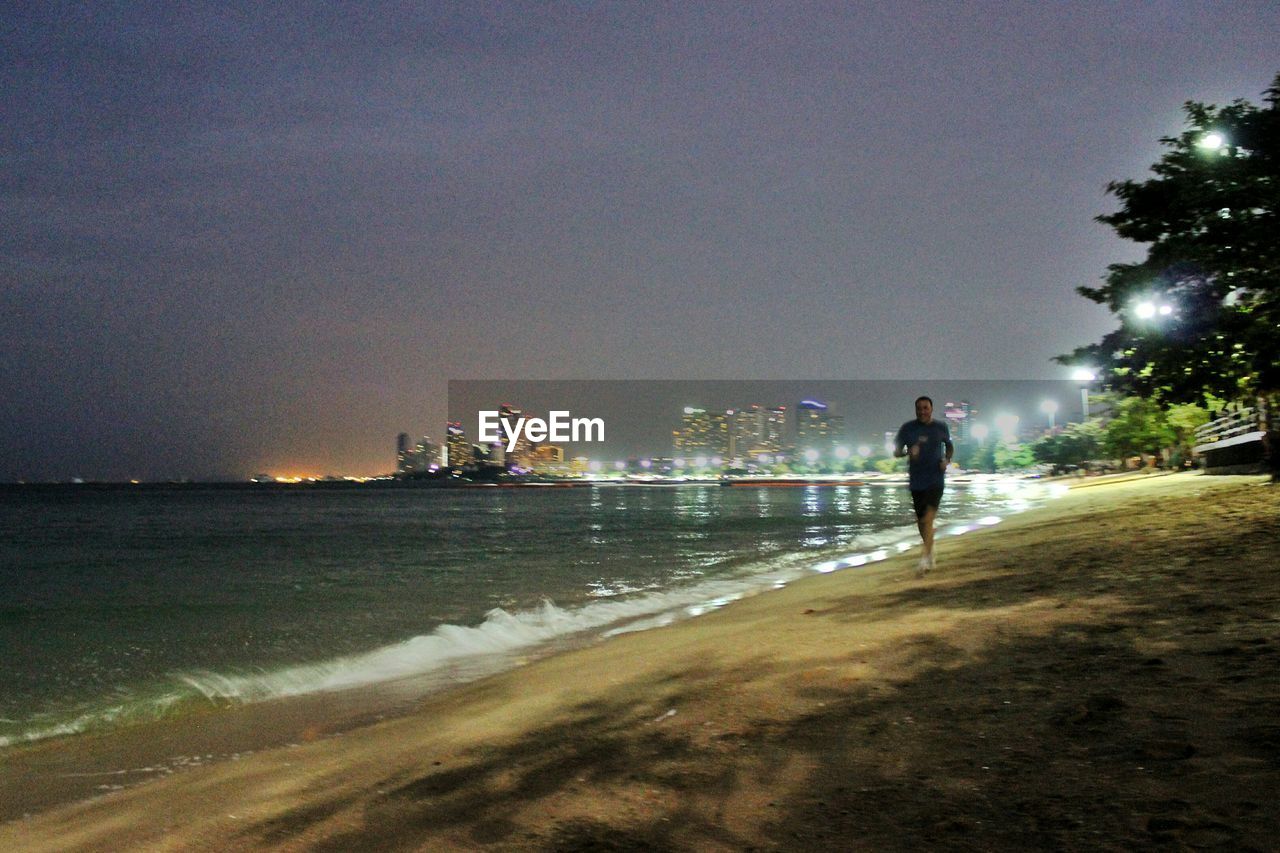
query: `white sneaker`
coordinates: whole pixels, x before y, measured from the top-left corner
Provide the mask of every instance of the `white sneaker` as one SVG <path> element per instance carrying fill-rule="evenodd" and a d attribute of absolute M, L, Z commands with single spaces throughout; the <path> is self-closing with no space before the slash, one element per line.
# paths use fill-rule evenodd
<path fill-rule="evenodd" d="M 928 573 L 932 567 L 930 558 L 926 556 L 922 556 L 917 564 L 916 573 L 918 577 L 921 577 Z"/>

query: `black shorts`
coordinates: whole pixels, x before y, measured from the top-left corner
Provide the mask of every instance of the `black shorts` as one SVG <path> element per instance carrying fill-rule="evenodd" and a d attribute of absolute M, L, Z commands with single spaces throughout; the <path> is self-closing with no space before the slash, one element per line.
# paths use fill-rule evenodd
<path fill-rule="evenodd" d="M 944 489 L 942 485 L 933 488 L 910 492 L 912 497 L 913 504 L 917 518 L 922 518 L 930 507 L 935 510 L 939 507 Z"/>

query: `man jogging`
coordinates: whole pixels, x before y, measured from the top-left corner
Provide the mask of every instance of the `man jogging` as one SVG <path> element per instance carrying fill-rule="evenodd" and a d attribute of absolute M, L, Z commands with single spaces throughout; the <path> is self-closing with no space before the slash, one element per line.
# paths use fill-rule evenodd
<path fill-rule="evenodd" d="M 923 546 L 923 553 L 917 568 L 918 574 L 923 574 L 936 567 L 933 551 L 934 537 L 934 523 L 945 485 L 945 472 L 954 454 L 954 448 L 947 423 L 933 420 L 933 403 L 930 397 L 922 396 L 915 401 L 916 419 L 903 424 L 896 436 L 894 447 L 894 457 L 908 456 L 909 486 Z"/>

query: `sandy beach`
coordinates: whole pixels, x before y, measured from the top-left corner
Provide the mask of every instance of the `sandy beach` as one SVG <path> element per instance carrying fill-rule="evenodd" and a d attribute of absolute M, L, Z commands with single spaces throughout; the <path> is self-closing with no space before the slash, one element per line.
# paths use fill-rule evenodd
<path fill-rule="evenodd" d="M 1275 849 L 1280 833 L 1280 531 L 1280 489 L 1261 478 L 1178 474 L 1076 488 L 1064 497 L 988 529 L 939 541 L 939 570 L 916 579 L 913 551 L 870 566 L 814 577 L 670 627 L 628 635 L 535 661 L 421 703 L 405 716 L 368 723 L 354 705 L 343 726 L 318 727 L 301 706 L 272 723 L 295 732 L 291 745 L 182 769 L 163 778 L 71 803 L 65 790 L 30 790 L 23 779 L 49 779 L 61 752 L 95 748 L 89 738 L 63 740 L 0 761 L 1 793 L 32 804 L 0 827 L 0 850 L 421 849 L 572 850 Z M 213 722 L 167 736 L 218 740 Z"/>

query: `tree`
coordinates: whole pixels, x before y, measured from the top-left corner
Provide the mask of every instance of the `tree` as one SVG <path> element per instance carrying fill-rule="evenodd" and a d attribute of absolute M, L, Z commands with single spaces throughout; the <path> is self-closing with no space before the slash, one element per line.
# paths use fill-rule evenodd
<path fill-rule="evenodd" d="M 1035 463 L 1034 453 L 1030 445 L 1000 441 L 996 444 L 993 456 L 993 462 L 995 469 L 1002 471 L 1020 470 L 1029 467 Z"/>
<path fill-rule="evenodd" d="M 1196 429 L 1210 421 L 1209 411 L 1196 404 L 1181 404 L 1171 406 L 1166 414 L 1166 420 L 1174 436 L 1174 451 L 1179 463 L 1183 460 L 1190 457 Z"/>
<path fill-rule="evenodd" d="M 1151 167 L 1155 179 L 1112 182 L 1107 188 L 1122 204 L 1117 212 L 1096 217 L 1123 238 L 1150 245 L 1145 261 L 1110 265 L 1102 287 L 1078 287 L 1080 294 L 1107 307 L 1120 318 L 1120 328 L 1095 343 L 1058 358 L 1061 363 L 1092 365 L 1103 372 L 1110 387 L 1125 394 L 1153 397 L 1164 402 L 1200 402 L 1210 395 L 1233 401 L 1280 390 L 1280 217 L 1280 78 L 1277 74 L 1261 108 L 1240 99 L 1223 108 L 1189 101 L 1184 107 L 1189 126 L 1180 136 L 1161 139 L 1167 153 Z"/>
<path fill-rule="evenodd" d="M 1104 428 L 1099 420 L 1091 420 L 1085 424 L 1071 423 L 1062 432 L 1042 437 L 1031 446 L 1036 461 L 1053 465 L 1058 471 L 1071 466 L 1079 466 L 1096 459 L 1101 455 Z"/>
<path fill-rule="evenodd" d="M 1156 401 L 1150 398 L 1130 397 L 1119 401 L 1116 407 L 1115 416 L 1106 424 L 1103 445 L 1109 456 L 1121 458 L 1144 454 L 1160 455 L 1162 451 L 1175 443 L 1176 434 L 1169 425 L 1164 412 Z"/>
<path fill-rule="evenodd" d="M 875 468 L 883 474 L 888 474 L 904 472 L 907 468 L 904 459 L 900 458 L 893 458 L 889 457 L 880 459 L 875 462 Z"/>

